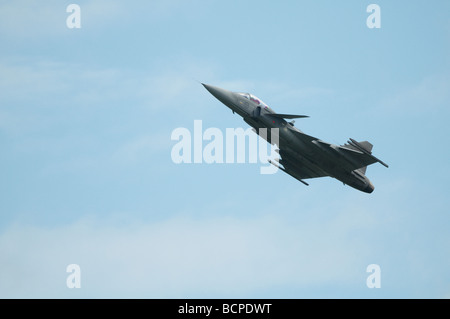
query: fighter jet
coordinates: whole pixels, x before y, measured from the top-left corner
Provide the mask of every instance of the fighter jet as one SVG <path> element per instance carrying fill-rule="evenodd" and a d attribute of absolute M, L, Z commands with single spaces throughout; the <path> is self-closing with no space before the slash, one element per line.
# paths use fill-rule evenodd
<path fill-rule="evenodd" d="M 351 138 L 345 145 L 335 145 L 304 133 L 294 126 L 294 121 L 285 121 L 293 119 L 309 117 L 304 115 L 280 114 L 275 112 L 260 99 L 253 95 L 248 93 L 233 92 L 217 87 L 201 83 L 211 94 L 235 113 L 239 114 L 247 124 L 254 128 L 255 132 L 272 144 L 274 143 L 270 134 L 271 128 L 278 128 L 278 152 L 281 158 L 276 162 L 269 160 L 270 163 L 304 184 L 308 186 L 306 179 L 330 176 L 356 189 L 366 193 L 372 193 L 374 189 L 373 183 L 365 176 L 367 166 L 377 162 L 386 167 L 389 166 L 371 154 L 373 145 L 367 141 L 358 142 Z M 265 134 L 260 134 L 260 128 L 266 128 Z"/>

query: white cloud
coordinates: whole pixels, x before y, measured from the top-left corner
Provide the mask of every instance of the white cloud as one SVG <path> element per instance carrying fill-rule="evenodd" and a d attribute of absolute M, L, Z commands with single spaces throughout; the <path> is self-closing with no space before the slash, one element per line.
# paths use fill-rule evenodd
<path fill-rule="evenodd" d="M 73 224 L 51 228 L 16 224 L 5 230 L 0 237 L 0 253 L 2 257 L 0 265 L 0 294 L 1 298 L 16 297 L 74 297 L 74 292 L 65 286 L 66 266 L 73 263 L 80 265 L 82 273 L 82 288 L 76 293 L 80 296 L 95 297 L 215 297 L 249 297 L 258 295 L 259 290 L 288 285 L 307 287 L 332 283 L 339 285 L 359 280 L 358 271 L 352 272 L 364 256 L 364 244 L 353 242 L 345 233 L 356 226 L 337 220 L 332 220 L 319 226 L 317 220 L 300 225 L 291 224 L 272 215 L 264 215 L 250 219 L 240 219 L 232 217 L 212 217 L 201 219 L 185 216 L 180 216 L 158 222 L 117 223 L 113 221 L 81 220 Z M 359 228 L 364 221 L 360 218 L 355 222 Z"/>
<path fill-rule="evenodd" d="M 450 100 L 450 79 L 445 75 L 431 75 L 422 79 L 421 82 L 411 87 L 406 88 L 395 95 L 381 101 L 380 106 L 380 110 L 388 114 L 404 113 L 414 115 L 433 114 L 439 111 L 443 111 L 448 105 L 448 101 Z"/>
<path fill-rule="evenodd" d="M 149 160 L 149 156 L 158 152 L 165 150 L 169 152 L 171 142 L 169 138 L 166 134 L 159 133 L 155 133 L 150 135 L 138 136 L 126 142 L 122 145 L 114 152 L 112 156 L 112 160 L 122 163 L 130 164 L 138 162 L 140 160 Z"/>
<path fill-rule="evenodd" d="M 127 114 L 138 108 L 145 109 L 149 111 L 162 111 L 169 113 L 182 114 L 199 106 L 198 102 L 193 98 L 202 90 L 201 85 L 192 78 L 193 74 L 198 75 L 209 73 L 208 68 L 189 66 L 181 66 L 177 72 L 169 71 L 150 74 L 135 70 L 108 68 L 91 68 L 74 64 L 49 61 L 33 61 L 17 59 L 2 59 L 0 63 L 0 128 L 9 133 L 18 133 L 22 130 L 29 131 L 34 128 L 51 127 L 51 123 L 62 123 L 70 117 L 72 120 L 82 118 L 88 119 L 99 112 L 106 114 Z"/>
<path fill-rule="evenodd" d="M 56 0 L 48 1 L 22 0 L 6 1 L 0 4 L 0 35 L 13 38 L 16 40 L 26 39 L 32 41 L 42 38 L 50 38 L 56 36 L 66 36 L 67 32 L 74 31 L 66 27 L 66 19 L 71 13 L 65 11 L 70 2 L 64 2 Z M 83 30 L 88 28 L 90 32 L 95 32 L 117 23 L 128 18 L 126 9 L 129 7 L 118 1 L 110 0 L 99 0 L 97 1 L 83 1 L 75 2 L 81 6 L 81 29 Z"/>

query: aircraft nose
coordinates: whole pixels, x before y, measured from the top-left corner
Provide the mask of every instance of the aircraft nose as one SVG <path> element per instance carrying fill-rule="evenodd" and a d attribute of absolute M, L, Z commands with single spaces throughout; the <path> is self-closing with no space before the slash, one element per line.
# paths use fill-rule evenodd
<path fill-rule="evenodd" d="M 207 85 L 209 84 L 202 83 L 202 84 L 205 88 L 206 89 L 212 94 L 214 95 L 214 94 L 220 90 L 220 88 L 212 86 L 213 85 Z"/>
<path fill-rule="evenodd" d="M 232 92 L 221 88 L 206 84 L 202 83 L 203 86 L 215 97 L 222 102 L 226 104 L 230 103 L 232 100 Z"/>

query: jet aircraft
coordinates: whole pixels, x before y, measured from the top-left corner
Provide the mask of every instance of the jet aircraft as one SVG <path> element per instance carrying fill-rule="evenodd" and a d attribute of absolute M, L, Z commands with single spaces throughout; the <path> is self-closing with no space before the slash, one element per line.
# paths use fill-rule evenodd
<path fill-rule="evenodd" d="M 251 94 L 247 93 L 232 92 L 218 87 L 201 83 L 205 88 L 216 98 L 228 107 L 235 113 L 239 114 L 247 124 L 254 128 L 255 132 L 264 138 L 270 143 L 274 144 L 270 135 L 271 128 L 278 128 L 278 152 L 281 158 L 276 162 L 269 160 L 270 163 L 298 180 L 305 185 L 310 185 L 304 180 L 307 179 L 330 176 L 356 189 L 366 193 L 373 193 L 374 187 L 365 174 L 367 166 L 377 162 L 387 167 L 389 166 L 371 154 L 373 145 L 367 141 L 359 142 L 351 138 L 345 145 L 335 145 L 304 133 L 294 126 L 294 121 L 287 122 L 286 119 L 304 118 L 309 116 L 302 115 L 280 114 L 275 112 L 266 104 L 262 100 Z M 265 136 L 260 134 L 259 128 L 267 128 Z"/>

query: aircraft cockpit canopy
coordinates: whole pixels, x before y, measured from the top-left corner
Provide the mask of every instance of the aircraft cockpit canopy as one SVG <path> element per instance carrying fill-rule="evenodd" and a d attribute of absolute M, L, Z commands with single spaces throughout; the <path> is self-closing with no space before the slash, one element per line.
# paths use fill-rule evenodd
<path fill-rule="evenodd" d="M 258 106 L 267 107 L 268 107 L 268 105 L 262 101 L 262 100 L 251 94 L 247 93 L 237 93 L 247 99 L 252 101 L 258 105 Z"/>

